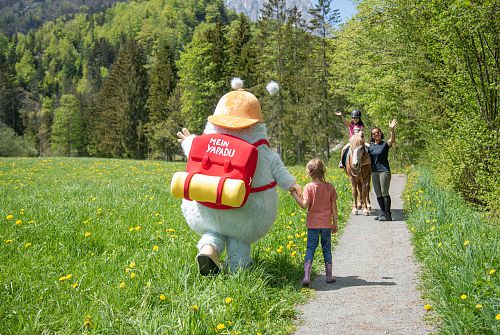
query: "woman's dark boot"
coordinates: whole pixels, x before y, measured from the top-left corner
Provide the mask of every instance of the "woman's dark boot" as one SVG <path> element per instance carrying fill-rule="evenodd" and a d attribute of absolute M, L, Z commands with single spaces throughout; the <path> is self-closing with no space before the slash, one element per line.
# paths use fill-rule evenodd
<path fill-rule="evenodd" d="M 391 200 L 390 196 L 384 196 L 383 198 L 384 202 L 384 206 L 385 210 L 382 217 L 379 218 L 380 221 L 392 221 L 391 204 Z"/>
<path fill-rule="evenodd" d="M 332 263 L 325 263 L 326 282 L 327 283 L 332 283 L 336 281 L 336 279 L 332 274 L 332 267 L 333 267 Z"/>
<path fill-rule="evenodd" d="M 302 283 L 302 286 L 310 287 L 310 279 L 312 267 L 312 262 L 308 261 L 307 260 L 304 264 L 304 277 L 301 283 Z"/>
<path fill-rule="evenodd" d="M 377 201 L 379 205 L 380 209 L 379 215 L 374 218 L 375 220 L 379 220 L 385 210 L 385 206 L 384 197 L 380 196 L 382 197 L 377 197 Z"/>

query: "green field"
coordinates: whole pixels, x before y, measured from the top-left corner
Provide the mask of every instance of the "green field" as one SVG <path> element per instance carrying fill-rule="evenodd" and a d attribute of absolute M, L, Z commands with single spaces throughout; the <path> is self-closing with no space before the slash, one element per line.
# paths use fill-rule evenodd
<path fill-rule="evenodd" d="M 0 321 L 0 334 L 279 334 L 291 333 L 296 315 L 295 306 L 309 297 L 312 291 L 300 289 L 305 241 L 305 212 L 298 207 L 287 193 L 280 191 L 279 213 L 277 221 L 269 234 L 253 246 L 253 256 L 257 264 L 250 269 L 211 278 L 199 276 L 195 262 L 197 235 L 186 225 L 180 210 L 180 200 L 171 197 L 168 188 L 173 172 L 183 170 L 185 164 L 164 162 L 93 159 L 40 158 L 36 159 L 0 159 Z M 341 170 L 330 168 L 328 179 L 335 185 L 339 194 L 339 220 L 343 226 L 349 212 L 350 188 Z M 293 167 L 292 171 L 302 185 L 308 181 L 302 167 Z M 319 271 L 322 259 L 318 250 L 315 265 Z"/>

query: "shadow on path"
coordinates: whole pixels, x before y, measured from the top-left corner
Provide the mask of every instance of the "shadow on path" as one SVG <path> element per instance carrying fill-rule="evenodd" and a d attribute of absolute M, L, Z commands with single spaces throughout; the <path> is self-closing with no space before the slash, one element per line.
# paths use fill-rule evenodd
<path fill-rule="evenodd" d="M 392 216 L 393 221 L 404 221 L 404 211 L 401 209 L 393 209 L 391 210 Z"/>
<path fill-rule="evenodd" d="M 389 286 L 398 285 L 394 282 L 383 281 L 377 282 L 369 281 L 361 279 L 357 276 L 336 277 L 336 282 L 329 284 L 325 283 L 326 276 L 318 276 L 314 282 L 314 288 L 318 291 L 326 291 L 339 290 L 343 288 L 358 286 Z M 392 279 L 392 277 L 381 277 L 384 279 Z"/>

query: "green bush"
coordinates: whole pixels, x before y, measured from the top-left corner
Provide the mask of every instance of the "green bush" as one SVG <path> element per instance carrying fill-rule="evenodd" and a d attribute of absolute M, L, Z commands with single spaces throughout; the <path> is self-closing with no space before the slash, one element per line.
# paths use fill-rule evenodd
<path fill-rule="evenodd" d="M 1 123 L 0 124 L 0 156 L 6 157 L 21 156 L 35 156 L 36 152 L 33 145 L 28 142 L 24 137 L 16 135 L 15 131 L 11 128 Z"/>
<path fill-rule="evenodd" d="M 437 182 L 442 186 L 458 192 L 465 200 L 474 205 L 491 212 L 495 216 L 499 216 L 497 202 L 500 197 L 500 135 L 498 131 L 491 131 L 480 117 L 471 116 L 466 120 L 454 120 L 448 131 L 443 132 L 430 140 L 428 149 L 421 160 L 422 164 L 431 166 Z"/>

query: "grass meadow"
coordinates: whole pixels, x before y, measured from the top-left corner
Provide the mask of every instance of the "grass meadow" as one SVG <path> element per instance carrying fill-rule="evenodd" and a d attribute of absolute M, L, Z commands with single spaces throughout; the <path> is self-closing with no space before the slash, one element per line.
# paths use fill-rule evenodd
<path fill-rule="evenodd" d="M 428 317 L 439 324 L 439 334 L 469 334 L 486 335 L 500 334 L 500 222 L 490 217 L 483 216 L 467 207 L 463 200 L 456 195 L 436 187 L 431 175 L 423 169 L 418 169 L 409 175 L 404 197 L 408 225 L 413 234 L 415 253 L 421 264 L 421 282 L 424 298 L 427 302 L 424 307 L 429 312 Z"/>
<path fill-rule="evenodd" d="M 0 334 L 269 334 L 288 334 L 293 330 L 296 314 L 295 306 L 311 296 L 312 292 L 300 288 L 306 234 L 305 211 L 300 209 L 286 192 L 280 191 L 279 211 L 277 221 L 268 235 L 253 246 L 253 256 L 257 264 L 250 269 L 211 278 L 200 276 L 195 262 L 197 235 L 187 227 L 180 210 L 180 201 L 170 195 L 168 188 L 172 174 L 184 169 L 184 164 L 147 161 L 54 158 L 2 159 L 0 167 Z M 347 179 L 339 169 L 330 168 L 328 178 L 336 187 L 339 194 L 339 215 L 342 228 L 349 213 L 350 190 Z M 291 170 L 301 184 L 308 182 L 303 167 L 292 167 Z M 320 271 L 322 257 L 319 250 L 315 258 L 315 268 Z M 491 314 L 488 304 L 484 302 L 484 315 Z M 485 264 L 481 270 L 488 271 L 494 264 Z"/>

